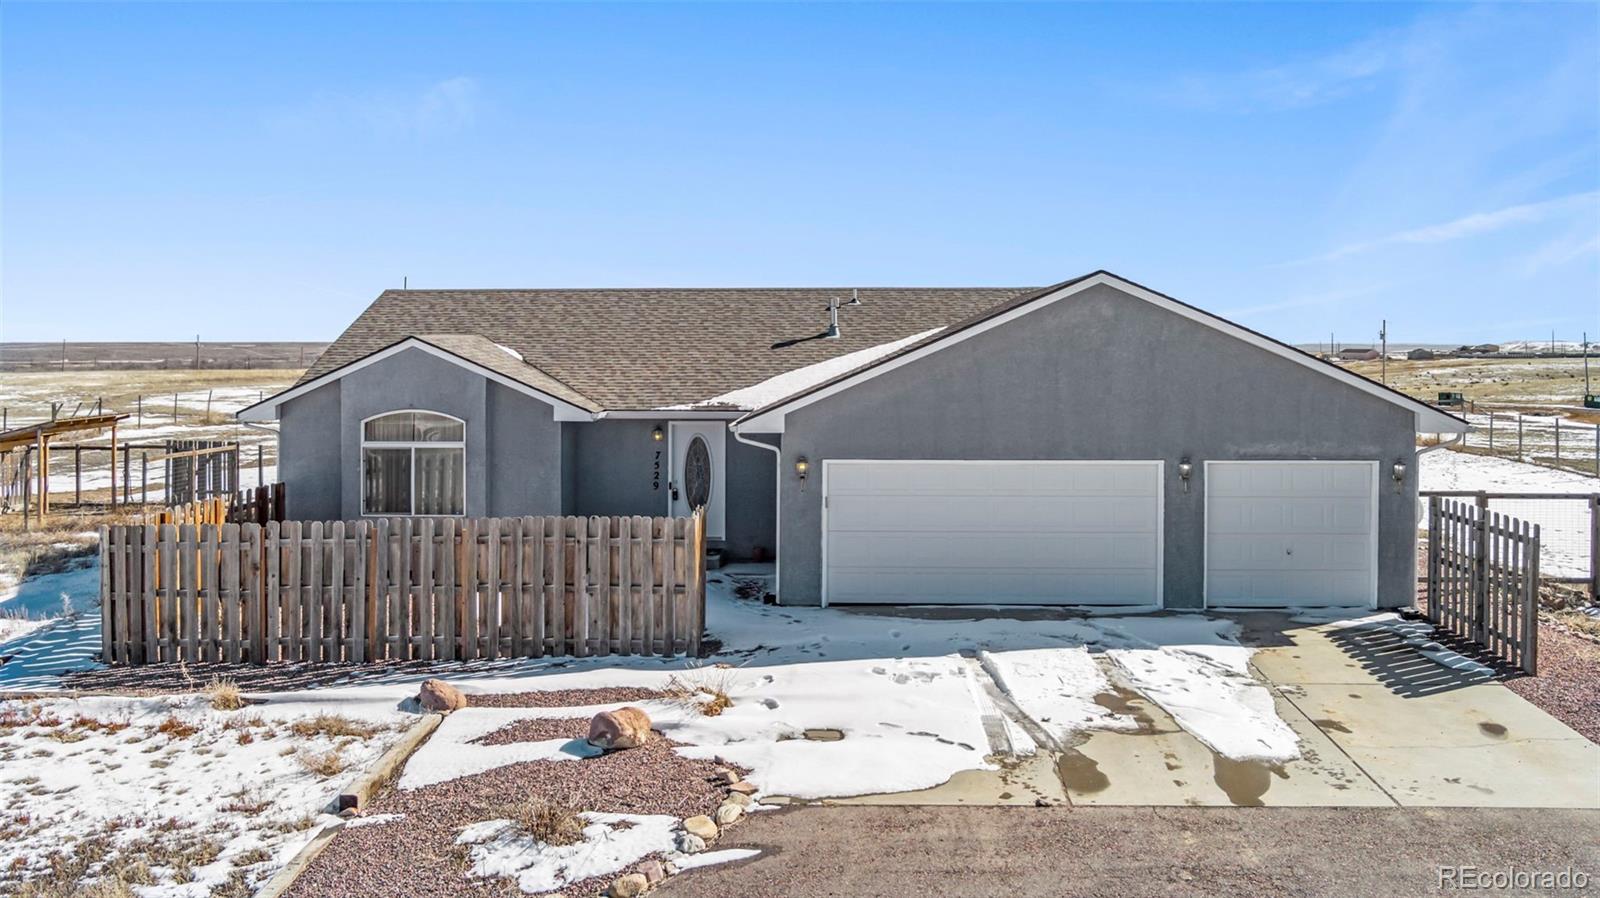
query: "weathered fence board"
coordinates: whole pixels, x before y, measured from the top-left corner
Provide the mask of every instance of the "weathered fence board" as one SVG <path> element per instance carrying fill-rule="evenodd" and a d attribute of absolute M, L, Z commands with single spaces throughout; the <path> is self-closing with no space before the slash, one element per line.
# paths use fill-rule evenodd
<path fill-rule="evenodd" d="M 1474 505 L 1430 496 L 1427 566 L 1427 616 L 1435 625 L 1482 647 L 1487 653 L 1529 673 L 1537 673 L 1537 638 L 1539 527 Z"/>
<path fill-rule="evenodd" d="M 687 518 L 601 517 L 533 517 L 498 519 L 390 519 L 324 522 L 168 523 L 101 528 L 102 651 L 107 663 L 441 660 L 557 655 L 698 654 L 704 622 L 704 513 Z"/>

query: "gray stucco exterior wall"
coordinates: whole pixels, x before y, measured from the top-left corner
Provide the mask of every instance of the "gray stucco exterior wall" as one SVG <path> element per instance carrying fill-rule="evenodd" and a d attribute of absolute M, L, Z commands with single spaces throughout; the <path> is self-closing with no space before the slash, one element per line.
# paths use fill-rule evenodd
<path fill-rule="evenodd" d="M 573 425 L 575 440 L 573 455 L 576 466 L 576 515 L 659 515 L 668 513 L 667 484 L 670 478 L 667 442 L 652 440 L 652 431 L 658 427 L 667 429 L 668 420 L 607 420 Z M 720 543 L 733 558 L 750 558 L 756 546 L 767 548 L 769 557 L 775 549 L 773 454 L 738 443 L 730 433 L 725 443 L 725 539 Z M 658 453 L 661 470 L 659 480 L 653 476 Z"/>
<path fill-rule="evenodd" d="M 285 512 L 291 520 L 329 520 L 341 517 L 340 501 L 341 441 L 339 428 L 341 389 L 339 381 L 333 381 L 281 406 L 279 416 L 278 479 L 288 485 Z"/>
<path fill-rule="evenodd" d="M 783 438 L 781 602 L 812 605 L 820 602 L 822 485 L 816 477 L 803 484 L 790 473 L 796 457 L 807 455 L 815 472 L 827 458 L 904 459 L 1165 459 L 1164 598 L 1168 608 L 1197 608 L 1203 603 L 1205 460 L 1281 459 L 1372 460 L 1379 461 L 1379 607 L 1405 606 L 1413 601 L 1415 569 L 1416 474 L 1413 412 L 1300 365 L 1101 284 L 789 413 Z M 1195 467 L 1187 493 L 1174 471 L 1185 454 Z M 1397 494 L 1388 467 L 1398 459 L 1407 463 L 1406 479 Z"/>
<path fill-rule="evenodd" d="M 550 405 L 425 351 L 409 348 L 291 400 L 280 407 L 280 478 L 289 484 L 288 516 L 301 520 L 355 519 L 361 516 L 361 423 L 369 416 L 412 408 L 450 414 L 466 422 L 466 514 L 470 516 L 565 515 L 658 515 L 667 514 L 668 444 L 651 439 L 655 427 L 667 428 L 668 419 L 557 422 Z M 726 442 L 725 477 L 726 550 L 735 558 L 750 558 L 758 545 L 770 555 L 776 551 L 773 454 L 737 443 L 730 434 Z M 658 452 L 662 476 L 653 477 Z"/>

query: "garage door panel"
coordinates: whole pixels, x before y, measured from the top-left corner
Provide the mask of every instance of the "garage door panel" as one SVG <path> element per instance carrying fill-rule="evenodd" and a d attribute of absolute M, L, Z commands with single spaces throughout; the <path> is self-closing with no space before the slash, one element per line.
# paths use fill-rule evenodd
<path fill-rule="evenodd" d="M 1206 528 L 1207 601 L 1211 605 L 1337 605 L 1368 604 L 1373 601 L 1375 560 L 1373 533 L 1376 522 L 1373 494 L 1373 466 L 1366 462 L 1216 462 L 1208 466 Z"/>
<path fill-rule="evenodd" d="M 880 567 L 869 570 L 850 569 L 831 571 L 829 586 L 830 603 L 970 604 L 1036 604 L 1133 605 L 1148 604 L 1153 582 L 1149 574 L 1112 571 L 1039 570 L 1032 569 L 936 571 Z"/>
<path fill-rule="evenodd" d="M 829 603 L 1022 603 L 1150 605 L 1159 602 L 1160 463 L 1034 462 L 932 462 L 834 462 L 826 465 L 825 577 Z"/>
<path fill-rule="evenodd" d="M 1107 530 L 1147 530 L 1155 524 L 1158 503 L 1154 500 L 1092 497 L 984 496 L 942 494 L 873 496 L 863 495 L 836 496 L 829 492 L 830 532 L 899 532 L 909 530 L 945 532 L 1000 531 L 1034 532 L 1038 531 L 1091 533 Z"/>

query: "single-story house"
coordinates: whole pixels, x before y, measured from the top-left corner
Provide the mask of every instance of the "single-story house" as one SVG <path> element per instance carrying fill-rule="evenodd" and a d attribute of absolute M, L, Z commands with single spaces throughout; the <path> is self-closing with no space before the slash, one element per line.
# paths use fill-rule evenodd
<path fill-rule="evenodd" d="M 1365 361 L 1376 360 L 1380 358 L 1380 351 L 1370 347 L 1347 347 L 1339 350 L 1338 358 L 1345 361 Z"/>
<path fill-rule="evenodd" d="M 1303 605 L 1390 607 L 1410 604 L 1415 589 L 1416 433 L 1463 433 L 1465 421 L 1285 344 L 1102 270 L 1045 288 L 902 289 L 418 290 L 383 292 L 292 387 L 239 413 L 244 421 L 277 423 L 291 518 L 319 519 L 399 515 L 653 515 L 707 508 L 708 537 L 734 559 L 775 557 L 781 603 L 1025 603 L 1178 608 Z"/>

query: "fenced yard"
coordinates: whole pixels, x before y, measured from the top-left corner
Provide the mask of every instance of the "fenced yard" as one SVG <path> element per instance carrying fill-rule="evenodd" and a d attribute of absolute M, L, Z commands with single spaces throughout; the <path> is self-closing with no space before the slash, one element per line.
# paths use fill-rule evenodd
<path fill-rule="evenodd" d="M 1493 657 L 1535 675 L 1537 671 L 1540 527 L 1475 505 L 1435 496 L 1429 498 L 1426 615 L 1436 626 L 1476 644 Z"/>
<path fill-rule="evenodd" d="M 1462 447 L 1469 451 L 1600 477 L 1600 426 L 1557 414 L 1543 415 L 1485 410 L 1464 415 L 1474 428 L 1464 436 Z"/>
<path fill-rule="evenodd" d="M 705 527 L 703 510 L 689 517 L 535 517 L 476 519 L 398 518 L 354 521 L 113 526 L 101 530 L 102 657 L 106 663 L 209 662 L 239 663 L 452 660 L 511 657 L 699 654 L 705 607 Z"/>

